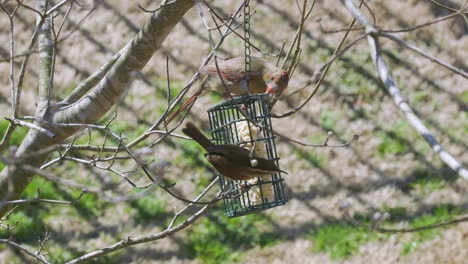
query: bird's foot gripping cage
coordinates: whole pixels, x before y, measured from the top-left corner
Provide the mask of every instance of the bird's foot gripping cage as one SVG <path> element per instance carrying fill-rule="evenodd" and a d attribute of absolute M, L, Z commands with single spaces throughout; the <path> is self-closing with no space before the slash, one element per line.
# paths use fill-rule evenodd
<path fill-rule="evenodd" d="M 211 131 L 215 144 L 237 144 L 250 150 L 258 157 L 274 160 L 279 169 L 277 153 L 272 131 L 271 118 L 268 101 L 270 95 L 266 94 L 256 94 L 247 96 L 233 98 L 213 107 L 208 110 Z M 284 195 L 283 180 L 279 172 L 267 176 L 257 177 L 244 181 L 235 181 L 224 177 L 220 177 L 221 189 L 226 195 L 224 202 L 225 214 L 229 217 L 235 217 L 252 213 L 258 211 L 285 204 L 287 200 Z"/>

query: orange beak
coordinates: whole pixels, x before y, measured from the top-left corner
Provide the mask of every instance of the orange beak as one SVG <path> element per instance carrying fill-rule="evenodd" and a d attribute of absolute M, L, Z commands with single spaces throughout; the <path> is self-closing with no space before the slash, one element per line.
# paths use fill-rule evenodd
<path fill-rule="evenodd" d="M 271 94 L 275 93 L 276 91 L 272 89 L 268 88 L 266 89 L 266 93 Z"/>
<path fill-rule="evenodd" d="M 278 85 L 275 83 L 269 83 L 271 84 L 267 84 L 266 91 L 266 93 L 272 94 L 277 92 L 278 88 Z"/>

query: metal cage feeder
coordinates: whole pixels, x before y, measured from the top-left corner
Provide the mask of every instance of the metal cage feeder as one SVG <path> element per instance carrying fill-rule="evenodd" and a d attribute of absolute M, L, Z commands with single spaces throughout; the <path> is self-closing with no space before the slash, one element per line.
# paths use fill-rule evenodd
<path fill-rule="evenodd" d="M 210 126 L 213 140 L 215 144 L 236 144 L 245 147 L 250 150 L 254 147 L 254 152 L 257 157 L 262 157 L 267 159 L 274 160 L 279 168 L 277 153 L 275 143 L 275 137 L 272 132 L 271 118 L 271 114 L 269 110 L 269 94 L 255 94 L 247 96 L 233 98 L 217 105 L 208 110 Z M 230 194 L 223 199 L 224 203 L 225 215 L 229 217 L 235 217 L 249 214 L 274 207 L 284 205 L 287 201 L 284 194 L 283 179 L 280 173 L 275 173 L 268 176 L 258 177 L 244 181 L 236 181 L 224 177 L 220 177 L 220 181 L 222 192 Z M 252 121 L 260 126 L 254 125 L 251 121 Z"/>

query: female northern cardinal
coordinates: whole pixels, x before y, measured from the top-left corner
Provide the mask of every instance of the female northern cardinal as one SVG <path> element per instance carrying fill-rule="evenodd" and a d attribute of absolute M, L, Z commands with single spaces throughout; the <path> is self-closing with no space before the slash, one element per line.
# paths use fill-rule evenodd
<path fill-rule="evenodd" d="M 208 153 L 205 154 L 206 159 L 212 164 L 221 175 L 234 180 L 248 180 L 256 177 L 268 175 L 280 172 L 287 173 L 279 169 L 276 165 L 274 161 L 256 157 L 250 158 L 250 151 L 239 146 L 230 144 L 215 145 L 205 136 L 202 133 L 193 123 L 187 121 L 186 127 L 182 129 L 183 133 L 190 137 L 203 147 Z M 252 166 L 251 159 L 255 159 L 257 162 L 255 167 Z"/>
<path fill-rule="evenodd" d="M 287 87 L 289 79 L 289 75 L 288 71 L 276 67 L 257 57 L 251 57 L 251 72 L 245 72 L 245 61 L 244 57 L 235 58 L 218 62 L 219 74 L 215 63 L 208 64 L 200 69 L 201 76 L 209 76 L 213 81 L 210 85 L 210 89 L 226 95 L 230 94 L 237 96 L 252 93 L 275 93 L 280 92 Z M 201 86 L 174 114 L 167 119 L 166 124 L 170 123 L 178 114 L 199 97 L 210 91 Z M 222 77 L 225 85 L 220 81 L 219 76 Z"/>

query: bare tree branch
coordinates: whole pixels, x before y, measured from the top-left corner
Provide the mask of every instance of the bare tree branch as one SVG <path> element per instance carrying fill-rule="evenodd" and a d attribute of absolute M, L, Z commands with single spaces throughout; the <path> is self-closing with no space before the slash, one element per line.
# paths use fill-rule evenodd
<path fill-rule="evenodd" d="M 124 248 L 134 245 L 162 239 L 169 236 L 190 226 L 191 225 L 211 208 L 214 204 L 204 206 L 194 214 L 180 224 L 173 227 L 165 230 L 159 233 L 148 235 L 132 238 L 130 236 L 114 244 L 104 248 L 94 251 L 72 260 L 65 263 L 70 264 L 81 263 L 95 258 L 115 251 Z"/>
<path fill-rule="evenodd" d="M 4 243 L 23 252 L 28 255 L 34 258 L 43 263 L 49 264 L 50 263 L 44 256 L 37 254 L 32 250 L 27 248 L 8 239 L 0 239 L 0 243 Z"/>
<path fill-rule="evenodd" d="M 341 48 L 349 34 L 350 30 L 354 27 L 355 19 L 353 19 L 348 27 L 348 29 L 344 35 L 340 42 L 335 49 L 332 55 L 330 61 L 325 64 L 325 68 L 321 71 L 320 75 L 320 79 L 319 79 L 311 93 L 307 97 L 301 104 L 292 110 L 282 114 L 273 114 L 272 116 L 275 118 L 282 118 L 287 117 L 294 114 L 304 107 L 312 98 L 317 92 L 329 70 L 333 62 L 341 55 L 353 45 L 350 45 L 341 52 L 340 51 Z M 351 43 L 354 44 L 358 42 L 361 38 L 361 37 Z M 306 86 L 307 86 L 311 83 L 308 82 Z"/>
<path fill-rule="evenodd" d="M 455 9 L 441 3 L 437 1 L 433 0 L 426 0 L 429 1 L 438 6 L 444 8 L 448 10 L 455 11 L 459 11 Z"/>
<path fill-rule="evenodd" d="M 57 4 L 53 7 L 48 10 L 46 14 L 47 15 L 51 15 L 53 11 L 54 12 L 57 8 L 58 9 L 62 6 L 68 2 L 73 3 L 74 0 L 62 0 L 61 2 Z"/>
<path fill-rule="evenodd" d="M 121 55 L 97 86 L 84 97 L 71 106 L 54 112 L 50 123 L 80 123 L 91 124 L 95 122 L 115 105 L 115 104 L 128 89 L 132 74 L 141 70 L 152 56 L 161 46 L 163 42 L 175 26 L 185 14 L 194 4 L 194 0 L 179 0 L 166 6 L 149 18 L 147 22 L 129 45 L 123 50 Z M 30 130 L 20 146 L 16 154 L 20 159 L 28 153 L 39 151 L 64 140 L 83 128 L 79 126 L 73 127 L 55 127 L 44 125 L 46 129 L 55 134 L 56 138 L 52 139 L 34 130 Z M 23 169 L 19 166 L 7 166 L 0 174 L 0 200 L 11 199 L 17 199 L 29 182 L 32 173 Z M 41 102 L 47 99 L 50 77 L 50 67 L 42 67 L 40 75 L 41 83 Z M 48 155 L 44 154 L 22 159 L 22 163 L 35 167 L 41 166 Z M 40 37 L 39 42 L 41 51 L 43 46 L 47 47 L 54 44 L 45 42 L 46 38 Z M 0 211 L 0 217 L 8 211 L 8 206 L 1 206 Z M 39 30 L 43 37 L 43 31 L 49 24 L 47 20 Z M 41 113 L 47 108 L 39 105 L 37 113 Z M 35 115 L 42 118 L 43 116 Z"/>
<path fill-rule="evenodd" d="M 468 73 L 452 65 L 445 62 L 426 52 L 412 44 L 409 43 L 391 34 L 385 32 L 379 31 L 378 34 L 379 35 L 386 37 L 411 50 L 415 52 L 429 60 L 438 64 L 446 68 L 455 73 L 460 75 L 465 78 L 468 79 Z"/>
<path fill-rule="evenodd" d="M 2 202 L 0 202 L 0 205 L 5 205 L 18 204 L 35 203 L 39 202 L 57 204 L 63 204 L 68 205 L 76 203 L 88 192 L 84 191 L 80 194 L 78 198 L 72 201 L 65 201 L 48 199 L 44 199 L 39 197 L 40 196 L 40 192 L 38 190 L 38 197 L 33 199 L 26 199 L 14 200 Z"/>
<path fill-rule="evenodd" d="M 81 83 L 64 99 L 60 102 L 64 105 L 68 105 L 76 102 L 96 85 L 107 73 L 115 63 L 118 59 L 120 57 L 121 53 L 124 49 L 123 49 L 117 53 L 107 62 L 103 65 L 93 74 L 89 76 L 86 80 Z"/>
<path fill-rule="evenodd" d="M 35 124 L 26 122 L 18 119 L 13 119 L 4 117 L 7 120 L 15 126 L 21 126 L 30 128 L 38 131 L 44 134 L 50 138 L 54 138 L 55 136 L 55 134 L 40 126 Z"/>
<path fill-rule="evenodd" d="M 52 19 L 50 16 L 46 16 L 41 27 L 38 28 L 38 44 L 41 51 L 39 54 L 39 99 L 37 104 L 36 115 L 37 117 L 44 118 L 47 113 L 49 106 L 52 94 L 53 59 L 54 45 L 51 32 L 52 24 Z M 36 6 L 40 14 L 47 12 L 47 1 L 43 0 L 36 1 Z M 42 15 L 37 15 L 37 23 L 39 24 L 42 19 Z"/>
<path fill-rule="evenodd" d="M 390 73 L 382 57 L 377 37 L 379 34 L 383 34 L 373 27 L 366 18 L 354 4 L 352 0 L 341 0 L 352 14 L 362 25 L 366 27 L 366 31 L 370 33 L 367 37 L 370 48 L 370 52 L 382 81 L 387 88 L 395 103 L 398 108 L 407 119 L 408 121 L 427 142 L 431 147 L 439 156 L 445 164 L 446 164 L 460 176 L 467 180 L 468 180 L 468 170 L 450 154 L 447 152 L 413 111 L 409 105 L 405 100 L 400 90 L 397 86 Z"/>
<path fill-rule="evenodd" d="M 460 9 L 453 13 L 443 17 L 438 18 L 432 21 L 427 22 L 422 24 L 410 27 L 393 30 L 392 29 L 388 30 L 381 29 L 383 30 L 381 31 L 392 33 L 396 33 L 412 31 L 420 28 L 435 24 L 455 17 L 461 14 L 465 10 Z"/>
<path fill-rule="evenodd" d="M 347 220 L 351 222 L 354 225 L 368 229 L 374 231 L 382 233 L 408 233 L 421 231 L 433 229 L 445 226 L 448 226 L 468 221 L 468 215 L 463 216 L 458 218 L 446 221 L 439 223 L 428 225 L 426 225 L 414 228 L 402 228 L 396 229 L 386 228 L 378 226 L 378 223 L 370 225 L 367 225 L 359 221 L 358 221 L 351 217 L 347 210 L 344 210 L 343 213 Z"/>

